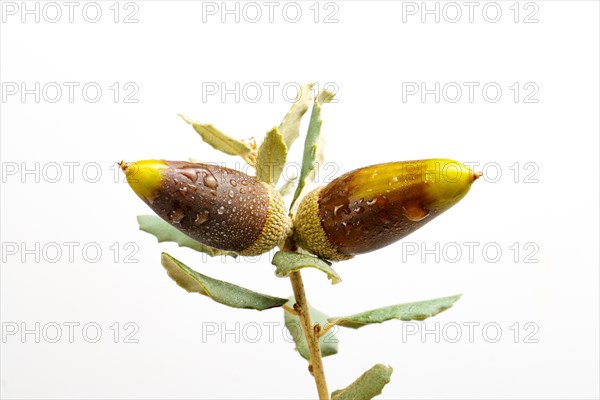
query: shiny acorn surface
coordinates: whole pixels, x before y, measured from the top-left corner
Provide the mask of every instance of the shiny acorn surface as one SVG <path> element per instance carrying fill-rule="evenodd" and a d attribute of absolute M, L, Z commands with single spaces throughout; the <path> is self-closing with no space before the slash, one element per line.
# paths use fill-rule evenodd
<path fill-rule="evenodd" d="M 474 181 L 480 176 L 459 162 L 446 159 L 423 160 L 385 163 L 354 170 L 339 177 L 324 187 L 315 189 L 302 200 L 295 217 L 295 239 L 299 246 L 321 257 L 335 261 L 343 260 L 384 247 L 403 238 L 450 208 L 466 195 Z"/>
<path fill-rule="evenodd" d="M 239 171 L 209 164 L 159 160 L 145 160 L 132 163 L 121 163 L 121 169 L 125 172 L 127 180 L 134 192 L 152 208 L 156 214 L 187 235 L 201 243 L 222 250 L 233 251 L 243 255 L 257 255 L 272 249 L 287 237 L 291 229 L 291 222 L 287 214 L 283 200 L 278 192 L 269 185 L 261 182 Z"/>

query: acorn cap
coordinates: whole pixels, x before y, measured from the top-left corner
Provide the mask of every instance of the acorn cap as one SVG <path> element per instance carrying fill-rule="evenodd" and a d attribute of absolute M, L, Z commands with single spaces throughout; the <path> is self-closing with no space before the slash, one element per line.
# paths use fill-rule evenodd
<path fill-rule="evenodd" d="M 259 182 L 266 188 L 269 200 L 269 209 L 266 220 L 260 233 L 258 238 L 247 249 L 237 252 L 241 255 L 246 256 L 255 256 L 267 252 L 276 246 L 280 246 L 285 239 L 292 233 L 293 225 L 292 221 L 288 215 L 284 200 L 279 192 L 271 185 L 263 182 Z"/>
<path fill-rule="evenodd" d="M 295 218 L 295 239 L 301 247 L 323 258 L 335 261 L 345 260 L 356 254 L 366 253 L 386 246 L 408 235 L 451 207 L 466 195 L 471 185 L 480 175 L 472 171 L 461 163 L 446 159 L 432 159 L 412 161 L 384 163 L 363 168 L 344 174 L 327 185 L 310 193 L 302 200 Z"/>
<path fill-rule="evenodd" d="M 162 218 L 187 235 L 201 243 L 217 249 L 237 252 L 241 255 L 250 256 L 261 254 L 280 244 L 290 234 L 292 225 L 281 196 L 273 187 L 243 173 L 232 169 L 208 164 L 158 160 L 144 160 L 133 163 L 120 163 L 122 168 L 132 189 Z"/>
<path fill-rule="evenodd" d="M 323 227 L 319 210 L 319 204 L 318 199 L 323 188 L 321 187 L 308 193 L 302 200 L 298 208 L 295 218 L 295 228 L 294 239 L 297 245 L 316 254 L 322 258 L 334 261 L 341 261 L 349 259 L 354 255 L 344 254 L 340 253 L 332 243 Z"/>

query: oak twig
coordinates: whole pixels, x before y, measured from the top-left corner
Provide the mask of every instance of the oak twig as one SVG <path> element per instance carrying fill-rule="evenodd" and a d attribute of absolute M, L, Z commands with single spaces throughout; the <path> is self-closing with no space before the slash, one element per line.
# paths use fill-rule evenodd
<path fill-rule="evenodd" d="M 321 350 L 319 344 L 319 336 L 316 334 L 310 313 L 303 283 L 302 277 L 299 271 L 295 271 L 290 274 L 290 280 L 293 288 L 296 304 L 294 308 L 298 314 L 307 343 L 310 357 L 309 372 L 310 370 L 315 380 L 319 397 L 320 400 L 329 400 L 329 394 L 325 377 L 321 354 Z"/>

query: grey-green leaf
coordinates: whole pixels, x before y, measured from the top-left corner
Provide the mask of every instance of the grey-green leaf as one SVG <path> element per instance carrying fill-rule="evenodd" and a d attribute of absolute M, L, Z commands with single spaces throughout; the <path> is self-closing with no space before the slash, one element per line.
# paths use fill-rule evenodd
<path fill-rule="evenodd" d="M 331 281 L 332 285 L 341 282 L 341 278 L 331 266 L 331 263 L 310 255 L 291 252 L 278 251 L 274 256 L 271 263 L 277 267 L 275 273 L 277 277 L 287 277 L 292 272 L 297 271 L 303 268 L 315 268 L 325 273 Z"/>
<path fill-rule="evenodd" d="M 290 208 L 291 211 L 295 203 L 301 194 L 306 184 L 308 179 L 313 173 L 315 162 L 319 154 L 318 147 L 320 140 L 320 134 L 322 122 L 321 115 L 321 105 L 333 101 L 335 94 L 325 90 L 321 90 L 316 98 L 314 102 L 307 134 L 305 141 L 301 171 L 298 183 Z"/>
<path fill-rule="evenodd" d="M 259 180 L 273 185 L 277 184 L 283 170 L 286 161 L 287 153 L 287 147 L 283 140 L 283 137 L 276 126 L 267 133 L 265 138 L 258 150 L 256 161 L 256 175 Z"/>
<path fill-rule="evenodd" d="M 284 183 L 279 189 L 280 194 L 284 197 L 289 195 L 293 193 L 294 189 L 294 186 L 297 182 L 297 176 L 294 176 L 294 177 L 290 179 L 285 181 Z"/>
<path fill-rule="evenodd" d="M 299 136 L 300 124 L 303 116 L 310 106 L 312 99 L 312 89 L 315 83 L 310 83 L 301 86 L 300 91 L 295 101 L 279 126 L 279 130 L 282 135 L 287 148 L 289 149 L 293 143 Z"/>
<path fill-rule="evenodd" d="M 204 245 L 189 237 L 156 215 L 141 215 L 137 217 L 139 229 L 155 236 L 158 240 L 158 242 L 175 242 L 181 247 L 187 247 L 200 252 L 205 253 L 211 256 L 226 255 L 236 258 L 237 254 L 233 252 L 220 250 Z"/>
<path fill-rule="evenodd" d="M 276 307 L 280 307 L 289 300 L 259 293 L 230 283 L 205 276 L 190 268 L 178 260 L 166 253 L 162 253 L 161 258 L 161 262 L 170 277 L 181 287 L 187 291 L 199 293 L 206 296 L 219 303 L 235 308 L 254 309 L 259 311 Z"/>
<path fill-rule="evenodd" d="M 180 114 L 179 115 L 182 119 L 193 127 L 196 132 L 200 135 L 203 140 L 214 148 L 228 155 L 234 155 L 245 157 L 250 155 L 252 151 L 251 147 L 241 141 L 231 137 L 222 132 L 210 124 L 200 124 Z"/>
<path fill-rule="evenodd" d="M 328 318 L 328 321 L 344 327 L 357 329 L 369 324 L 380 323 L 393 319 L 405 321 L 416 320 L 423 320 L 436 315 L 450 308 L 461 296 L 460 295 L 446 297 L 417 302 L 400 304 L 376 309 L 348 316 Z"/>
<path fill-rule="evenodd" d="M 359 378 L 346 388 L 341 390 L 337 390 L 332 393 L 332 400 L 369 400 L 382 393 L 383 388 L 390 382 L 393 370 L 391 367 L 380 364 L 376 364 L 376 365 L 364 373 Z"/>
<path fill-rule="evenodd" d="M 300 355 L 308 361 L 310 358 L 308 347 L 299 317 L 284 310 L 284 319 L 285 325 L 292 337 L 296 345 L 296 348 Z M 322 357 L 329 356 L 338 353 L 338 338 L 334 335 L 333 330 L 330 330 L 318 339 L 321 351 Z M 318 323 L 324 328 L 327 324 L 327 316 L 323 313 L 309 305 L 310 313 L 314 324 Z M 292 308 L 295 302 L 294 297 L 290 297 L 287 305 Z"/>

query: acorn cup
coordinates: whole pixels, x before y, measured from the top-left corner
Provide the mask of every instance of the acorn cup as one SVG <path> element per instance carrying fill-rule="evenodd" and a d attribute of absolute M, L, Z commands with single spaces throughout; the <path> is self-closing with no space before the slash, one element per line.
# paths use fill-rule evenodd
<path fill-rule="evenodd" d="M 156 214 L 179 230 L 202 244 L 221 250 L 232 251 L 244 256 L 252 256 L 264 253 L 278 245 L 291 234 L 292 224 L 281 196 L 272 186 L 236 170 L 209 164 L 159 160 L 144 160 L 132 163 L 120 162 L 121 169 L 125 172 L 127 181 L 136 194 L 150 206 Z"/>
<path fill-rule="evenodd" d="M 294 239 L 300 247 L 322 258 L 334 261 L 348 260 L 355 255 L 373 251 L 400 240 L 450 208 L 466 195 L 472 184 L 480 175 L 459 162 L 446 159 L 423 160 L 385 163 L 366 167 L 344 174 L 327 185 L 314 190 L 303 198 L 298 208 L 294 221 L 295 230 Z"/>

